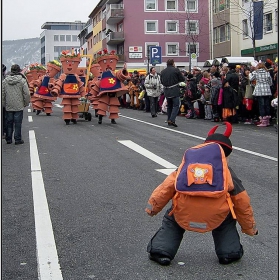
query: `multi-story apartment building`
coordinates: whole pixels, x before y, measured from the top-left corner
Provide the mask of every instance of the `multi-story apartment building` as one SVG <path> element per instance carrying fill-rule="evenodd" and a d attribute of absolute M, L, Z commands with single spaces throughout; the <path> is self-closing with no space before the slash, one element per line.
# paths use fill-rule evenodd
<path fill-rule="evenodd" d="M 121 56 L 118 65 L 120 68 L 125 61 L 128 68 L 146 68 L 149 57 L 149 46 L 161 46 L 161 51 L 162 63 L 156 66 L 162 68 L 166 66 L 166 61 L 170 58 L 174 59 L 176 66 L 185 68 L 189 67 L 190 57 L 190 53 L 195 53 L 197 58 L 196 66 L 202 66 L 205 60 L 209 58 L 210 54 L 209 47 L 209 1 L 185 0 L 101 0 L 97 5 L 89 16 L 93 22 L 93 40 L 92 55 L 96 56 L 97 52 L 105 48 L 109 51 L 114 49 Z"/>
<path fill-rule="evenodd" d="M 212 38 L 210 47 L 211 53 L 211 59 L 215 58 L 230 57 L 255 57 L 255 59 L 265 61 L 266 58 L 275 59 L 278 55 L 278 2 L 274 0 L 259 1 L 245 0 L 232 1 L 228 0 L 210 0 L 211 4 L 210 16 L 211 32 L 211 36 Z M 259 32 L 262 31 L 263 33 L 262 39 L 254 40 L 255 36 L 254 30 L 258 27 L 263 26 Z M 263 12 L 259 9 L 254 8 L 256 1 L 259 8 L 263 5 Z"/>
<path fill-rule="evenodd" d="M 76 21 L 74 22 L 48 22 L 44 23 L 40 28 L 45 30 L 40 34 L 41 46 L 41 64 L 45 65 L 49 61 L 55 59 L 57 60 L 62 50 L 70 50 L 73 48 L 80 48 L 80 42 L 78 36 L 86 24 L 80 21 Z"/>

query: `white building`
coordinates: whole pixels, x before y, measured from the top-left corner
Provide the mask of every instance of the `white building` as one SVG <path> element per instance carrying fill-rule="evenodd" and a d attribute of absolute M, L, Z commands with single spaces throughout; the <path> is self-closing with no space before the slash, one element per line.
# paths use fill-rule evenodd
<path fill-rule="evenodd" d="M 55 60 L 59 60 L 58 59 L 62 50 L 70 50 L 73 48 L 80 48 L 80 42 L 78 36 L 83 28 L 84 28 L 85 24 L 80 21 L 76 21 L 74 22 L 48 22 L 44 23 L 40 28 L 45 30 L 40 34 L 41 46 L 41 64 L 45 65 L 48 61 Z"/>

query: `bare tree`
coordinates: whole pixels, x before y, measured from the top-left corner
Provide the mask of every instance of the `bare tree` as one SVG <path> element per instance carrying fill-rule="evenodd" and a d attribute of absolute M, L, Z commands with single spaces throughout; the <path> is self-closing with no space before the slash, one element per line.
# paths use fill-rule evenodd
<path fill-rule="evenodd" d="M 177 30 L 185 30 L 181 35 L 188 44 L 183 47 L 181 44 L 178 51 L 186 53 L 187 56 L 189 56 L 189 70 L 191 70 L 191 53 L 197 53 L 196 43 L 203 41 L 203 37 L 207 37 L 209 43 L 209 29 L 206 28 L 198 23 L 205 17 L 209 18 L 209 11 L 208 6 L 205 6 L 205 2 L 203 6 L 203 4 L 198 5 L 197 10 L 198 8 L 199 13 L 194 13 L 188 10 L 188 7 L 185 12 L 176 12 L 178 13 L 170 12 L 168 14 L 168 18 L 178 22 Z M 208 44 L 205 45 L 201 44 L 199 46 L 199 52 L 204 53 L 209 52 Z M 185 7 L 185 1 L 178 1 L 181 7 Z M 199 14 L 199 17 L 196 16 Z"/>

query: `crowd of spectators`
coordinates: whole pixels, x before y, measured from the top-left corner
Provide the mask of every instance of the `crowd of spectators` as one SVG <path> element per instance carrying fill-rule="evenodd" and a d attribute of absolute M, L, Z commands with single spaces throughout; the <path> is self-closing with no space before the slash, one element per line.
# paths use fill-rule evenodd
<path fill-rule="evenodd" d="M 203 119 L 215 122 L 228 121 L 233 124 L 235 123 L 254 124 L 258 126 L 269 126 L 272 122 L 276 123 L 277 115 L 278 93 L 278 65 L 267 58 L 266 62 L 256 61 L 249 65 L 223 64 L 203 70 L 199 67 L 193 67 L 190 72 L 184 69 L 180 70 L 186 82 L 180 83 L 181 93 L 179 114 L 184 116 L 189 119 Z M 150 112 L 150 99 L 147 95 L 147 90 L 145 87 L 145 78 L 151 74 L 141 76 L 135 71 L 132 76 L 131 81 L 128 82 L 129 88 L 129 94 L 122 96 L 120 99 L 122 108 L 123 107 Z M 161 93 L 157 100 L 158 104 L 158 112 L 167 113 L 163 105 L 166 103 L 162 89 Z M 154 66 L 150 71 L 154 71 Z M 152 117 L 156 115 L 154 111 Z"/>

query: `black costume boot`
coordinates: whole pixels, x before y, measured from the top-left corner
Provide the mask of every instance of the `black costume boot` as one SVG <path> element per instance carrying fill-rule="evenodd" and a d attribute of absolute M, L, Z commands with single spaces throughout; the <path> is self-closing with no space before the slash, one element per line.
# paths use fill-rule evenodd
<path fill-rule="evenodd" d="M 117 124 L 115 120 L 116 119 L 111 119 L 111 123 L 113 124 Z"/>
<path fill-rule="evenodd" d="M 50 113 L 46 113 L 47 116 L 51 116 L 51 114 Z"/>
<path fill-rule="evenodd" d="M 102 115 L 98 115 L 99 121 L 98 119 L 98 124 L 102 124 L 102 120 L 103 116 Z"/>
<path fill-rule="evenodd" d="M 39 115 L 41 112 L 41 110 L 37 110 L 36 115 Z"/>
<path fill-rule="evenodd" d="M 77 120 L 75 119 L 71 119 L 71 121 L 73 124 L 77 124 Z"/>
<path fill-rule="evenodd" d="M 98 117 L 98 112 L 97 114 L 98 110 L 95 109 L 95 117 Z"/>
<path fill-rule="evenodd" d="M 66 119 L 64 120 L 67 126 L 68 125 L 70 124 L 70 119 Z"/>

